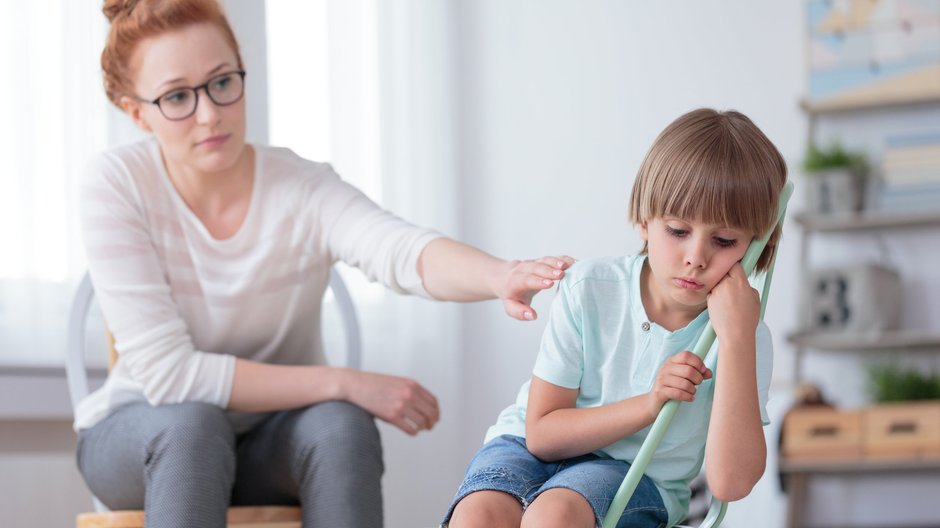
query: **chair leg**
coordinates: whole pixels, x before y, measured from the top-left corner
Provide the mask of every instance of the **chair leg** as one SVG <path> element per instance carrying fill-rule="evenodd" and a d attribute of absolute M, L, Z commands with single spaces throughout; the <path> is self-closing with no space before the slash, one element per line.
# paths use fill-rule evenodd
<path fill-rule="evenodd" d="M 713 498 L 711 502 L 709 510 L 705 518 L 699 528 L 715 528 L 719 526 L 723 519 L 727 511 L 728 503 L 720 501 Z"/>
<path fill-rule="evenodd" d="M 807 475 L 800 473 L 792 473 L 787 476 L 788 501 L 787 508 L 787 520 L 786 524 L 787 528 L 800 528 L 802 522 L 803 512 L 806 494 L 807 480 Z"/>

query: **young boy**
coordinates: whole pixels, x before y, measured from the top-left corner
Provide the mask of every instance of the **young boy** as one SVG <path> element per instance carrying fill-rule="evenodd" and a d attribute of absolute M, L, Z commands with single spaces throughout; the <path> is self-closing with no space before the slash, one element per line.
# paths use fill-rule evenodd
<path fill-rule="evenodd" d="M 700 109 L 679 117 L 659 135 L 645 158 L 632 191 L 630 220 L 639 227 L 644 244 L 639 256 L 588 259 L 573 266 L 559 286 L 530 382 L 524 384 L 515 403 L 504 410 L 486 435 L 485 444 L 472 461 L 442 525 L 453 527 L 599 527 L 615 494 L 664 402 L 674 398 L 683 402 L 617 526 L 672 526 L 687 514 L 690 483 L 705 459 L 709 487 L 716 498 L 731 502 L 745 497 L 764 471 L 766 452 L 762 426 L 769 422 L 765 408 L 772 367 L 771 335 L 759 320 L 759 299 L 739 264 L 750 241 L 773 227 L 779 193 L 786 181 L 786 162 L 768 139 L 744 114 Z M 716 346 L 703 361 L 689 351 L 706 323 L 706 307 L 721 346 L 721 375 L 715 378 Z M 778 228 L 758 262 L 757 270 L 768 269 L 780 234 Z"/>

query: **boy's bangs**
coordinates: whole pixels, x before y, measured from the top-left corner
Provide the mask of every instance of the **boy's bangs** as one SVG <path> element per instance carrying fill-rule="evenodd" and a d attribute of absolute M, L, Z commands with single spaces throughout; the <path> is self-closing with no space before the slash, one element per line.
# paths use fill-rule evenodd
<path fill-rule="evenodd" d="M 668 215 L 736 228 L 756 236 L 764 234 L 774 223 L 777 192 L 775 188 L 777 178 L 771 177 L 780 171 L 762 155 L 760 150 L 729 133 L 718 128 L 710 128 L 684 134 L 682 140 L 666 145 L 654 153 L 650 161 L 645 203 L 650 207 L 643 220 Z"/>
<path fill-rule="evenodd" d="M 758 179 L 744 175 L 745 168 L 712 160 L 719 163 L 708 163 L 695 167 L 678 165 L 671 168 L 676 173 L 672 176 L 665 174 L 663 180 L 651 189 L 651 218 L 667 215 L 700 221 L 710 224 L 726 226 L 757 236 L 764 234 L 773 224 L 776 205 L 774 192 L 766 183 L 770 179 Z"/>

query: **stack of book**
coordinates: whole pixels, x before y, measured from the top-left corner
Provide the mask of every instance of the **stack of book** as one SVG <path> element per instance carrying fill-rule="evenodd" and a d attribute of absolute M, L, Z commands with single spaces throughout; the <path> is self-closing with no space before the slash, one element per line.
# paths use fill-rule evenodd
<path fill-rule="evenodd" d="M 889 137 L 881 161 L 882 183 L 879 194 L 879 209 L 890 212 L 904 212 L 934 210 L 940 210 L 940 130 L 939 132 Z"/>

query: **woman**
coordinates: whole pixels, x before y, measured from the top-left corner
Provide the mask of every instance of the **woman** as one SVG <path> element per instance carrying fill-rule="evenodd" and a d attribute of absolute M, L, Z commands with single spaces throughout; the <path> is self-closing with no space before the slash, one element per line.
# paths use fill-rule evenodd
<path fill-rule="evenodd" d="M 571 258 L 544 258 L 537 261 L 504 261 L 396 218 L 341 181 L 329 165 L 303 160 L 288 150 L 245 143 L 244 69 L 233 33 L 215 0 L 107 0 L 103 9 L 112 25 L 102 58 L 107 97 L 153 138 L 102 154 L 91 165 L 82 186 L 83 229 L 91 274 L 102 311 L 115 338 L 119 359 L 104 386 L 81 403 L 76 416 L 79 467 L 92 492 L 112 509 L 145 508 L 147 527 L 223 526 L 227 504 L 302 504 L 304 526 L 380 526 L 382 521 L 380 478 L 383 469 L 375 416 L 411 434 L 430 429 L 439 418 L 436 397 L 410 379 L 325 366 L 318 323 L 321 301 L 332 263 L 342 259 L 393 290 L 456 302 L 501 298 L 510 316 L 534 320 L 531 297 L 563 276 Z"/>

